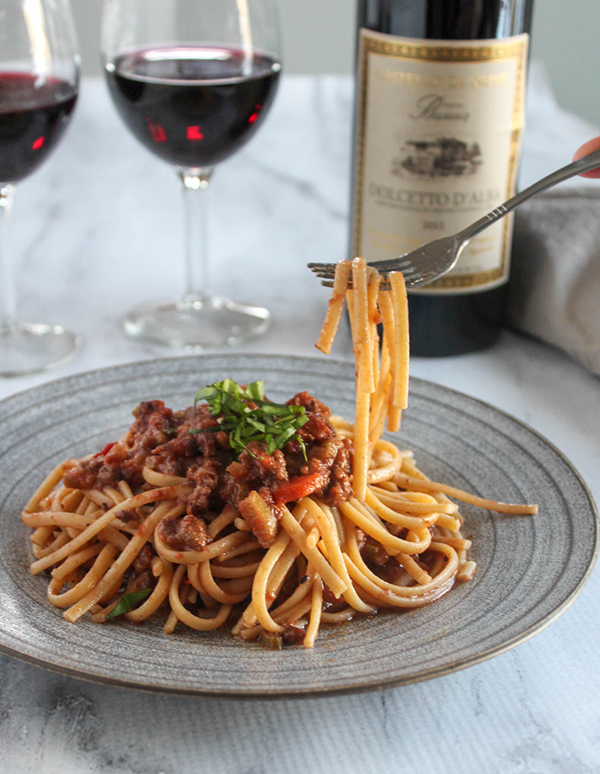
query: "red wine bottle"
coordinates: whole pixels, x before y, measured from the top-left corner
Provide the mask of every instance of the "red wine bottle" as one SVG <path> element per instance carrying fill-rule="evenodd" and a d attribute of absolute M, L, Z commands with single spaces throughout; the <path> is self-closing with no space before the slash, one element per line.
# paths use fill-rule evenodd
<path fill-rule="evenodd" d="M 376 261 L 403 254 L 425 243 L 461 230 L 514 194 L 523 124 L 528 42 L 533 0 L 359 0 L 351 253 Z M 422 356 L 456 355 L 484 348 L 496 341 L 503 323 L 505 290 L 509 275 L 512 222 L 510 215 L 471 241 L 453 271 L 441 279 L 409 294 L 411 353 Z"/>

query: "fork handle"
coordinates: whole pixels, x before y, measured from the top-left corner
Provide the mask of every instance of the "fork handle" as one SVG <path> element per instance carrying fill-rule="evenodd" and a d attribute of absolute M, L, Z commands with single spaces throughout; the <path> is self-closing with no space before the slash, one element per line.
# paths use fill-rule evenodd
<path fill-rule="evenodd" d="M 543 178 L 514 196 L 471 225 L 462 230 L 457 236 L 465 243 L 492 224 L 499 220 L 512 210 L 531 197 L 567 179 L 600 166 L 600 149 L 573 162 Z"/>

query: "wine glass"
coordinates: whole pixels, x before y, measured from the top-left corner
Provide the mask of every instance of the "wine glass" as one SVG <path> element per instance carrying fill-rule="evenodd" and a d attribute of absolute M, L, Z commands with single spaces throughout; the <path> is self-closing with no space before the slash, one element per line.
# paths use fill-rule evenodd
<path fill-rule="evenodd" d="M 12 276 L 10 246 L 10 218 L 15 185 L 36 170 L 50 154 L 62 136 L 70 120 L 77 98 L 80 73 L 80 66 L 75 29 L 68 0 L 0 0 L 0 210 L 0 320 L 0 376 L 14 376 L 40 371 L 63 362 L 73 354 L 80 342 L 79 338 L 61 326 L 18 321 L 16 311 L 16 293 Z"/>
<path fill-rule="evenodd" d="M 140 305 L 127 314 L 124 323 L 127 334 L 172 347 L 205 349 L 240 343 L 267 330 L 271 318 L 267 309 L 238 303 L 213 294 L 209 291 L 207 244 L 207 197 L 214 166 L 229 157 L 249 141 L 263 122 L 275 97 L 281 68 L 279 26 L 274 0 L 104 0 L 102 50 L 109 89 L 120 116 L 137 139 L 155 155 L 173 165 L 183 185 L 185 214 L 186 291 L 182 298 L 170 302 Z"/>

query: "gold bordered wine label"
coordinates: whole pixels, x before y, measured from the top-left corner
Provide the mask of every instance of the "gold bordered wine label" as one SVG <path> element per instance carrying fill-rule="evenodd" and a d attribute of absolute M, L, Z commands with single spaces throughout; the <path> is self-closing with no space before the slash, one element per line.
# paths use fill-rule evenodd
<path fill-rule="evenodd" d="M 361 255 L 370 260 L 380 260 L 405 253 L 425 243 L 456 232 L 481 217 L 514 194 L 524 116 L 524 98 L 528 34 L 496 40 L 466 41 L 433 41 L 398 37 L 361 29 L 360 38 L 354 178 L 353 255 Z M 513 217 L 508 216 L 470 241 L 454 270 L 419 293 L 466 293 L 501 285 L 508 279 Z"/>

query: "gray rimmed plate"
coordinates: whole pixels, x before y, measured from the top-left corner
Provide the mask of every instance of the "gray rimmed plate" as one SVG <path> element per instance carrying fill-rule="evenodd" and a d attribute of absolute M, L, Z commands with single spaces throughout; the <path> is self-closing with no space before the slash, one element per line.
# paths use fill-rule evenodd
<path fill-rule="evenodd" d="M 322 631 L 313 651 L 293 647 L 276 653 L 233 640 L 227 633 L 197 633 L 181 628 L 168 638 L 161 632 L 162 621 L 135 626 L 120 621 L 98 627 L 86 619 L 71 625 L 45 600 L 46 578 L 30 576 L 29 530 L 19 521 L 19 513 L 41 479 L 62 459 L 91 453 L 117 437 L 131 423 L 131 411 L 139 401 L 159 397 L 176 409 L 190 404 L 195 389 L 228 376 L 241 383 L 263 378 L 269 397 L 281 401 L 306 388 L 343 416 L 353 416 L 354 368 L 347 362 L 294 357 L 226 355 L 159 360 L 100 370 L 56 381 L 0 402 L 0 651 L 37 665 L 85 679 L 159 691 L 238 696 L 320 695 L 374 689 L 428 679 L 480 662 L 518 644 L 548 625 L 571 603 L 591 573 L 598 545 L 598 516 L 591 494 L 575 469 L 555 447 L 520 421 L 482 402 L 422 380 L 412 379 L 410 401 L 397 442 L 415 452 L 418 463 L 431 477 L 498 500 L 540 503 L 538 517 L 503 516 L 464 506 L 467 534 L 473 538 L 472 556 L 480 566 L 475 580 L 458 587 L 430 607 L 398 614 L 391 613 Z"/>

